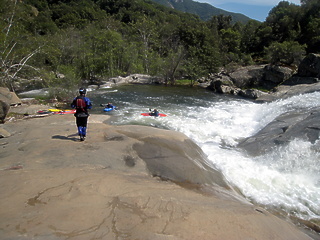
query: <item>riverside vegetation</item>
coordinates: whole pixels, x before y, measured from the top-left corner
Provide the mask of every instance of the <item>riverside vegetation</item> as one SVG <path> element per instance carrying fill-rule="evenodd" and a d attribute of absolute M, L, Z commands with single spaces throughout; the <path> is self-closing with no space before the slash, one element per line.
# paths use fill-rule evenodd
<path fill-rule="evenodd" d="M 217 15 L 206 21 L 195 15 L 174 10 L 149 0 L 65 0 L 61 1 L 51 0 L 28 0 L 24 1 L 4 0 L 0 2 L 0 47 L 1 69 L 0 84 L 14 91 L 19 91 L 46 87 L 50 89 L 51 97 L 60 98 L 69 95 L 76 85 L 95 83 L 114 76 L 126 76 L 133 73 L 147 74 L 162 77 L 167 84 L 175 84 L 177 79 L 188 79 L 193 83 L 198 79 L 217 72 L 222 67 L 229 69 L 239 66 L 267 63 L 284 65 L 295 68 L 305 54 L 320 52 L 320 3 L 316 0 L 302 0 L 299 6 L 283 0 L 271 10 L 265 22 L 250 20 L 245 23 L 233 22 L 231 16 Z"/>

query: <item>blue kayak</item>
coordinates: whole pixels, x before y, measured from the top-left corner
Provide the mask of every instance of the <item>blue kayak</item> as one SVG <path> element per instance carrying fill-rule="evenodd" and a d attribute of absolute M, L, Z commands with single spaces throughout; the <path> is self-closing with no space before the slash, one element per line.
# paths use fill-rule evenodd
<path fill-rule="evenodd" d="M 109 108 L 104 108 L 104 110 L 102 111 L 109 112 L 115 109 L 117 107 L 114 106 Z"/>

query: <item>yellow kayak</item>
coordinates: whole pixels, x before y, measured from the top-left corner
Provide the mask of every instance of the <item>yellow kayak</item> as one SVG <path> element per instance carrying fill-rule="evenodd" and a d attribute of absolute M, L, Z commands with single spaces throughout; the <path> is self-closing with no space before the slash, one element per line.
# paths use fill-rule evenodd
<path fill-rule="evenodd" d="M 53 112 L 58 112 L 63 110 L 60 109 L 48 109 L 48 111 Z"/>
<path fill-rule="evenodd" d="M 72 114 L 76 113 L 76 109 L 69 110 L 53 109 L 49 109 L 47 110 L 43 110 L 36 112 L 39 114 L 59 114 L 61 115 L 66 114 Z"/>
<path fill-rule="evenodd" d="M 48 109 L 49 112 L 60 112 L 71 111 L 73 110 L 69 110 L 55 109 Z"/>

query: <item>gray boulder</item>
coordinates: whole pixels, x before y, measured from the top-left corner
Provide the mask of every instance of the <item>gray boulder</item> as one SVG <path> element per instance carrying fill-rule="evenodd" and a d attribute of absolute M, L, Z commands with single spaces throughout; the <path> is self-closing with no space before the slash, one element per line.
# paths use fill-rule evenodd
<path fill-rule="evenodd" d="M 313 77 L 304 77 L 298 76 L 297 74 L 293 76 L 284 82 L 283 85 L 290 86 L 292 86 L 302 84 L 312 84 L 317 83 L 319 82 L 319 78 Z"/>
<path fill-rule="evenodd" d="M 212 74 L 210 77 L 211 82 L 208 88 L 215 92 L 219 93 L 228 94 L 236 94 L 240 89 L 235 86 L 230 77 L 229 75 L 223 72 L 219 72 L 221 73 Z"/>
<path fill-rule="evenodd" d="M 7 88 L 1 87 L 0 88 L 0 100 L 4 102 L 5 102 L 11 106 L 17 105 L 21 105 L 22 103 L 20 99 L 18 97 L 14 92 L 10 92 Z"/>
<path fill-rule="evenodd" d="M 210 77 L 211 83 L 208 88 L 216 92 L 238 95 L 248 98 L 257 99 L 260 101 L 271 101 L 280 98 L 292 96 L 292 94 L 306 93 L 316 91 L 318 91 L 318 85 L 320 77 L 320 54 L 310 54 L 303 59 L 298 68 L 297 72 L 292 68 L 275 65 L 266 65 L 242 67 L 228 73 L 223 72 L 216 74 L 212 74 Z M 259 87 L 270 91 L 267 93 L 249 91 L 246 89 L 258 89 Z M 292 91 L 291 88 L 295 88 Z"/>
<path fill-rule="evenodd" d="M 131 84 L 162 84 L 164 83 L 164 79 L 158 77 L 142 74 L 134 74 L 124 77 L 119 76 L 114 78 L 110 78 L 108 82 L 111 82 L 112 84 L 112 85 Z"/>
<path fill-rule="evenodd" d="M 266 93 L 263 92 L 256 89 L 248 89 L 244 90 L 240 90 L 237 95 L 247 98 L 252 99 L 256 99 L 266 94 Z"/>
<path fill-rule="evenodd" d="M 6 116 L 10 108 L 10 106 L 21 105 L 22 102 L 21 101 L 14 92 L 10 92 L 7 88 L 0 87 L 0 123 L 4 123 Z"/>
<path fill-rule="evenodd" d="M 295 111 L 297 112 L 286 113 L 281 115 L 268 124 L 266 127 L 253 136 L 247 138 L 242 141 L 238 144 L 238 147 L 244 149 L 251 155 L 255 156 L 263 154 L 272 150 L 274 147 L 287 144 L 294 139 L 298 138 L 303 139 L 309 141 L 313 144 L 319 138 L 320 128 L 320 124 L 319 120 L 320 116 L 320 109 L 314 109 L 310 111 L 307 110 L 302 112 Z"/>
<path fill-rule="evenodd" d="M 5 138 L 11 136 L 11 134 L 6 130 L 2 128 L 0 128 L 0 138 Z"/>
<path fill-rule="evenodd" d="M 258 85 L 258 84 L 261 80 L 263 78 L 265 65 L 255 65 L 253 66 L 241 67 L 234 71 L 229 73 L 230 78 L 236 87 L 241 88 L 250 88 Z"/>
<path fill-rule="evenodd" d="M 4 123 L 5 121 L 5 119 L 10 108 L 9 104 L 8 104 L 5 102 L 1 100 L 0 101 L 0 123 Z"/>
<path fill-rule="evenodd" d="M 243 67 L 229 73 L 223 71 L 217 74 L 213 74 L 210 76 L 211 82 L 210 86 L 208 88 L 217 93 L 230 94 L 236 95 L 247 98 L 254 99 L 266 94 L 266 93 L 256 89 L 252 89 L 262 86 L 262 84 L 266 70 L 265 65 L 260 66 L 253 66 Z M 272 88 L 278 84 L 272 83 L 270 87 L 270 84 L 264 84 L 266 88 Z"/>
<path fill-rule="evenodd" d="M 294 74 L 294 70 L 290 68 L 282 66 L 272 65 L 268 65 L 264 67 L 264 76 L 263 80 L 267 82 L 273 83 L 277 85 L 282 83 L 287 80 Z"/>
<path fill-rule="evenodd" d="M 299 66 L 298 71 L 298 76 L 303 77 L 313 77 L 320 78 L 320 54 L 309 53 L 302 61 Z"/>
<path fill-rule="evenodd" d="M 320 91 L 320 82 L 316 82 L 318 83 L 309 84 L 305 84 L 289 85 L 283 84 L 276 88 L 276 91 L 268 94 L 262 95 L 256 99 L 256 101 L 261 102 L 269 102 L 274 101 L 278 99 L 284 99 L 297 95 L 315 92 Z"/>

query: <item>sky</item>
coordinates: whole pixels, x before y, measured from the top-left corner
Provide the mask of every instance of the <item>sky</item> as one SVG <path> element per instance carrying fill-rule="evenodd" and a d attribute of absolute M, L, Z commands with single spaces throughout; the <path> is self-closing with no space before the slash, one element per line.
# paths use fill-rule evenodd
<path fill-rule="evenodd" d="M 230 12 L 239 13 L 243 14 L 251 18 L 262 22 L 266 20 L 266 16 L 267 17 L 270 10 L 274 7 L 278 5 L 278 3 L 282 0 L 193 0 L 195 1 L 203 3 L 208 3 L 213 6 Z M 295 4 L 300 5 L 300 0 L 287 0 L 287 1 Z"/>

